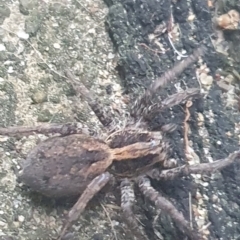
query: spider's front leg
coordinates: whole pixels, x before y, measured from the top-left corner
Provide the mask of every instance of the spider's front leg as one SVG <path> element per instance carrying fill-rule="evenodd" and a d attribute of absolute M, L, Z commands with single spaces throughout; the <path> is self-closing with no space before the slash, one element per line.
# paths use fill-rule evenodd
<path fill-rule="evenodd" d="M 75 90 L 78 94 L 86 100 L 88 104 L 97 117 L 104 127 L 110 127 L 113 120 L 113 115 L 112 117 L 110 111 L 106 111 L 104 107 L 100 104 L 99 99 L 97 99 L 91 91 L 84 86 L 84 84 L 79 81 L 77 81 L 75 77 L 68 68 L 65 70 L 65 74 Z"/>
<path fill-rule="evenodd" d="M 15 136 L 20 134 L 26 136 L 31 135 L 35 133 L 48 135 L 49 134 L 55 134 L 57 133 L 64 136 L 66 135 L 75 134 L 87 134 L 89 133 L 88 128 L 85 127 L 84 128 L 82 124 L 73 122 L 71 123 L 60 124 L 56 123 L 46 124 L 42 124 L 37 126 L 33 126 L 29 127 L 25 126 L 19 126 L 3 128 L 0 128 L 0 135 L 9 136 Z"/>
<path fill-rule="evenodd" d="M 146 175 L 154 179 L 159 180 L 167 180 L 177 178 L 177 177 L 188 176 L 191 174 L 210 174 L 216 171 L 224 168 L 235 162 L 240 162 L 240 150 L 232 153 L 227 157 L 225 159 L 217 160 L 213 162 L 209 163 L 204 163 L 192 165 L 185 165 L 171 169 L 164 170 L 160 171 L 159 169 L 153 169 L 146 173 Z M 183 228 L 187 235 L 193 239 L 200 239 L 190 227 L 187 221 L 185 220 L 180 212 L 178 212 L 171 202 L 164 198 L 156 191 L 150 186 L 149 180 L 145 177 L 139 177 L 138 182 L 139 186 L 142 192 L 161 209 L 168 213 L 177 224 Z"/>
<path fill-rule="evenodd" d="M 232 153 L 227 157 L 225 159 L 217 160 L 213 162 L 207 163 L 203 163 L 191 165 L 185 165 L 178 167 L 170 169 L 159 171 L 158 169 L 154 169 L 147 172 L 147 176 L 157 180 L 167 180 L 177 178 L 177 177 L 188 176 L 191 174 L 210 174 L 218 170 L 220 170 L 228 166 L 236 161 L 236 162 L 240 162 L 240 150 Z"/>
<path fill-rule="evenodd" d="M 188 101 L 189 99 L 198 98 L 201 96 L 200 89 L 196 88 L 190 88 L 180 92 L 176 93 L 172 95 L 171 95 L 161 102 L 159 103 L 154 104 L 149 107 L 144 108 L 143 112 L 143 116 L 146 120 L 151 119 L 160 112 L 165 111 L 163 110 L 168 109 L 180 104 L 182 104 Z"/>
<path fill-rule="evenodd" d="M 197 61 L 200 56 L 204 54 L 205 49 L 203 45 L 193 51 L 193 54 L 189 56 L 185 59 L 182 61 L 178 63 L 171 69 L 167 71 L 160 77 L 154 81 L 144 93 L 144 94 L 137 99 L 131 108 L 131 115 L 135 117 L 140 117 L 143 113 L 145 110 L 146 106 L 147 106 L 151 105 L 151 101 L 152 97 L 157 91 L 160 88 L 164 86 L 175 79 L 190 65 Z"/>
<path fill-rule="evenodd" d="M 75 204 L 69 212 L 67 218 L 66 222 L 62 230 L 58 239 L 59 240 L 61 240 L 64 236 L 67 229 L 71 224 L 72 222 L 77 220 L 80 215 L 84 210 L 86 206 L 93 197 L 114 177 L 110 174 L 111 173 L 105 172 L 93 179 L 81 195 L 77 202 Z"/>
<path fill-rule="evenodd" d="M 20 134 L 26 136 L 31 135 L 35 133 L 42 134 L 54 134 L 67 135 L 81 133 L 85 134 L 89 134 L 88 128 L 79 123 L 72 122 L 72 123 L 59 124 L 55 123 L 47 124 L 43 124 L 36 126 L 26 127 L 28 126 L 18 126 L 14 127 L 0 128 L 0 135 L 11 136 L 15 136 Z M 111 116 L 109 111 L 105 111 L 103 106 L 99 103 L 98 99 L 94 97 L 94 94 L 83 85 L 80 81 L 76 81 L 74 75 L 67 69 L 65 72 L 68 79 L 71 83 L 78 94 L 79 94 L 87 101 L 89 105 L 100 121 L 105 127 L 109 127 L 112 120 Z"/>
<path fill-rule="evenodd" d="M 128 226 L 136 237 L 140 240 L 149 240 L 141 226 L 137 221 L 132 210 L 134 204 L 135 198 L 133 187 L 130 181 L 126 178 L 121 181 L 121 187 L 120 185 L 121 191 L 121 207 L 123 211 L 124 219 L 127 222 Z"/>
<path fill-rule="evenodd" d="M 137 182 L 140 189 L 142 193 L 154 203 L 157 208 L 158 208 L 170 216 L 176 224 L 180 230 L 184 232 L 191 240 L 201 240 L 201 238 L 198 233 L 191 228 L 189 223 L 184 217 L 181 212 L 179 212 L 176 208 L 169 200 L 164 197 L 160 195 L 160 193 L 155 190 L 151 185 L 149 179 L 146 177 L 142 176 L 137 178 Z"/>

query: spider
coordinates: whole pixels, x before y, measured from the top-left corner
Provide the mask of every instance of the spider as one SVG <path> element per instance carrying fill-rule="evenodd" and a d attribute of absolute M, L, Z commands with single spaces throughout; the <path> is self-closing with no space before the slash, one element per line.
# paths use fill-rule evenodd
<path fill-rule="evenodd" d="M 177 64 L 154 82 L 135 102 L 131 108 L 128 122 L 124 128 L 116 131 L 112 119 L 91 92 L 80 82 L 76 80 L 74 76 L 69 70 L 65 71 L 66 76 L 76 90 L 87 102 L 102 124 L 108 132 L 108 137 L 105 141 L 91 136 L 76 123 L 42 125 L 34 127 L 18 127 L 0 128 L 0 134 L 7 135 L 41 133 L 57 133 L 61 135 L 51 137 L 37 145 L 27 156 L 18 179 L 34 190 L 47 196 L 56 198 L 80 195 L 79 199 L 68 213 L 67 219 L 58 239 L 62 239 L 71 223 L 77 219 L 91 199 L 112 179 L 117 177 L 120 181 L 121 195 L 121 206 L 128 225 L 138 239 L 147 240 L 147 235 L 141 230 L 132 210 L 135 196 L 131 182 L 135 182 L 144 196 L 148 198 L 155 204 L 156 208 L 160 209 L 169 215 L 183 233 L 190 239 L 196 240 L 202 238 L 199 232 L 191 228 L 189 223 L 170 201 L 164 197 L 151 186 L 150 178 L 161 181 L 194 174 L 210 173 L 223 168 L 234 162 L 240 155 L 240 151 L 236 151 L 224 159 L 202 164 L 177 166 L 177 161 L 169 157 L 171 148 L 164 133 L 174 130 L 174 125 L 170 124 L 164 126 L 160 132 L 148 131 L 144 123 L 144 119 L 153 113 L 185 102 L 190 99 L 200 97 L 200 90 L 195 88 L 174 94 L 160 103 L 151 104 L 151 100 L 158 89 L 181 74 L 186 68 L 204 54 L 204 47 L 199 47 L 188 57 L 183 61 Z"/>

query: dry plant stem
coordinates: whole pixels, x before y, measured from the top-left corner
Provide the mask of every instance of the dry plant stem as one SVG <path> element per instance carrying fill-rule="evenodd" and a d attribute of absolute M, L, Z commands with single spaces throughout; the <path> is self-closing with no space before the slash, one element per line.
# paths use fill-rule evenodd
<path fill-rule="evenodd" d="M 69 212 L 68 215 L 66 223 L 63 228 L 59 237 L 58 240 L 61 240 L 64 236 L 66 231 L 73 221 L 76 221 L 85 208 L 86 206 L 89 202 L 105 185 L 113 178 L 111 174 L 107 172 L 105 172 L 93 179 L 82 194 L 81 196 Z"/>
<path fill-rule="evenodd" d="M 4 128 L 0 128 L 0 135 L 11 136 L 15 136 L 19 134 L 24 135 L 26 136 L 31 135 L 34 133 L 43 134 L 53 134 L 57 133 L 63 135 L 67 135 L 79 133 L 87 134 L 88 133 L 88 129 L 82 127 L 82 124 L 77 123 L 73 123 L 59 124 L 53 123 L 51 124 L 44 124 L 36 126 L 28 127 L 21 126 Z"/>
<path fill-rule="evenodd" d="M 188 122 L 191 115 L 190 114 L 189 109 L 192 105 L 192 102 L 191 101 L 187 101 L 185 108 L 185 111 L 186 115 L 183 123 L 184 133 L 184 138 L 185 152 L 185 156 L 187 161 L 191 160 L 189 158 L 189 142 L 188 137 L 189 127 Z"/>
<path fill-rule="evenodd" d="M 117 234 L 114 228 L 114 225 L 109 214 L 109 213 L 103 204 L 101 202 L 101 205 L 109 221 L 111 225 L 112 231 L 114 235 L 115 240 L 118 240 Z"/>
<path fill-rule="evenodd" d="M 178 211 L 171 202 L 162 196 L 151 186 L 150 181 L 148 178 L 142 176 L 137 179 L 138 184 L 141 191 L 144 195 L 145 196 L 149 198 L 156 206 L 158 208 L 170 215 L 170 216 L 176 224 L 180 230 L 181 230 L 192 240 L 200 240 L 201 238 L 195 231 L 191 229 L 190 224 L 185 219 L 181 212 Z"/>
<path fill-rule="evenodd" d="M 121 207 L 123 211 L 124 219 L 128 225 L 128 226 L 137 238 L 137 239 L 142 240 L 149 240 L 148 238 L 141 227 L 137 221 L 135 216 L 132 210 L 134 204 L 135 198 L 135 196 L 132 184 L 131 183 L 127 178 L 126 178 L 122 180 L 120 188 L 121 188 Z"/>
<path fill-rule="evenodd" d="M 204 47 L 202 46 L 193 51 L 193 54 L 188 57 L 182 61 L 178 63 L 171 69 L 167 71 L 159 78 L 155 80 L 145 92 L 145 93 L 136 100 L 131 109 L 131 115 L 140 117 L 142 113 L 147 105 L 149 105 L 152 95 L 154 95 L 159 88 L 164 86 L 168 83 L 173 80 L 178 76 L 188 67 L 196 61 L 200 56 L 204 54 Z"/>
<path fill-rule="evenodd" d="M 154 179 L 159 180 L 166 180 L 173 179 L 177 177 L 187 176 L 191 174 L 210 174 L 214 172 L 215 171 L 220 170 L 228 166 L 234 162 L 240 159 L 240 150 L 232 153 L 226 158 L 225 159 L 217 160 L 213 162 L 209 163 L 204 163 L 192 165 L 183 165 L 183 166 L 171 169 L 159 171 L 158 169 L 154 169 L 148 172 L 147 175 L 148 176 Z"/>
<path fill-rule="evenodd" d="M 82 96 L 87 102 L 88 104 L 96 115 L 103 126 L 108 127 L 109 127 L 112 121 L 111 114 L 110 116 L 109 112 L 107 113 L 104 111 L 105 107 L 104 107 L 100 104 L 98 99 L 94 97 L 94 94 L 84 86 L 81 82 L 76 80 L 74 75 L 67 69 L 65 72 L 66 76 L 71 83 L 76 92 Z"/>

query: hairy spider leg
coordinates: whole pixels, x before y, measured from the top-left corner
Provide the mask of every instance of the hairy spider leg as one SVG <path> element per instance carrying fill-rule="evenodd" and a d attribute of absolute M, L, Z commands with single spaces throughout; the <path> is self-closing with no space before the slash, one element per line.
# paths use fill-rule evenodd
<path fill-rule="evenodd" d="M 236 161 L 236 162 L 240 162 L 240 150 L 232 153 L 227 157 L 225 159 L 217 160 L 213 162 L 196 164 L 194 165 L 185 165 L 178 167 L 170 169 L 160 171 L 157 169 L 150 170 L 150 171 L 146 173 L 146 175 L 154 179 L 159 180 L 170 180 L 175 178 L 184 176 L 188 176 L 191 174 L 210 174 L 218 170 L 220 170 L 228 166 Z"/>
<path fill-rule="evenodd" d="M 20 126 L 4 128 L 0 128 L 0 135 L 9 136 L 15 136 L 19 134 L 26 136 L 31 135 L 35 133 L 40 134 L 44 134 L 48 135 L 49 134 L 55 134 L 57 133 L 62 135 L 79 134 L 88 134 L 88 128 L 83 126 L 81 123 L 70 122 L 70 123 L 61 124 L 55 123 L 47 124 L 49 123 L 39 125 L 37 126 L 28 126 L 30 127 L 24 126 Z"/>
<path fill-rule="evenodd" d="M 57 133 L 61 135 L 67 135 L 79 133 L 89 134 L 89 129 L 85 126 L 79 123 L 73 123 L 59 124 L 54 123 L 48 124 L 43 124 L 36 126 L 26 127 L 28 126 L 21 126 L 4 128 L 0 128 L 0 135 L 11 136 L 15 136 L 19 134 L 27 136 L 27 135 L 31 135 L 35 133 L 44 134 L 53 134 Z M 110 127 L 113 117 L 110 111 L 106 111 L 104 107 L 100 104 L 98 99 L 94 97 L 94 93 L 93 93 L 85 87 L 81 81 L 77 81 L 72 73 L 68 69 L 64 71 L 67 77 L 70 82 L 77 93 L 81 95 L 87 102 L 90 107 L 104 127 Z"/>
<path fill-rule="evenodd" d="M 124 218 L 128 226 L 136 237 L 140 240 L 149 240 L 149 239 L 144 232 L 143 228 L 142 227 L 137 221 L 132 209 L 134 204 L 135 198 L 135 196 L 132 184 L 131 183 L 127 178 L 126 178 L 121 181 L 120 189 L 121 187 L 121 206 L 123 213 Z"/>
<path fill-rule="evenodd" d="M 200 240 L 201 238 L 197 232 L 192 229 L 189 223 L 184 217 L 181 212 L 178 211 L 175 207 L 169 200 L 164 197 L 151 186 L 150 181 L 147 177 L 141 176 L 137 178 L 137 182 L 141 192 L 154 203 L 156 207 L 160 209 L 164 212 L 170 215 L 170 216 L 176 224 L 178 228 L 186 234 L 192 240 Z"/>
<path fill-rule="evenodd" d="M 225 159 L 217 160 L 213 162 L 209 163 L 204 163 L 192 165 L 185 165 L 171 169 L 164 170 L 160 171 L 159 169 L 153 169 L 146 173 L 147 176 L 153 179 L 160 180 L 171 180 L 178 177 L 187 176 L 191 174 L 210 174 L 215 171 L 220 170 L 226 167 L 235 162 L 240 162 L 240 149 L 230 154 Z M 143 194 L 147 196 L 151 201 L 155 203 L 156 206 L 168 213 L 177 224 L 181 228 L 182 228 L 191 239 L 201 239 L 190 227 L 189 223 L 185 220 L 183 216 L 174 206 L 170 201 L 163 197 L 156 191 L 150 186 L 150 182 L 147 177 L 139 177 L 138 180 L 138 184 Z"/>
<path fill-rule="evenodd" d="M 84 191 L 78 200 L 68 213 L 67 219 L 65 225 L 64 225 L 59 237 L 58 240 L 60 240 L 64 237 L 66 230 L 70 227 L 71 223 L 77 220 L 86 207 L 86 206 L 93 197 L 114 177 L 110 174 L 111 173 L 105 172 L 94 178 Z"/>
<path fill-rule="evenodd" d="M 180 92 L 176 93 L 171 95 L 159 103 L 156 103 L 148 107 L 144 108 L 143 113 L 142 113 L 144 118 L 147 119 L 151 119 L 160 112 L 173 107 L 180 104 L 187 102 L 190 99 L 195 98 L 199 98 L 200 94 L 200 89 L 196 88 L 190 88 Z"/>
<path fill-rule="evenodd" d="M 161 77 L 157 78 L 142 95 L 138 98 L 137 99 L 131 108 L 130 112 L 132 116 L 136 117 L 140 117 L 142 114 L 145 108 L 150 105 L 152 96 L 154 95 L 159 88 L 164 86 L 171 81 L 172 81 L 184 71 L 185 69 L 198 60 L 199 57 L 204 54 L 205 50 L 205 46 L 200 46 L 200 47 L 194 50 L 192 55 L 188 56 L 187 58 L 182 61 L 178 63 L 172 68 L 164 73 Z"/>
<path fill-rule="evenodd" d="M 112 123 L 113 117 L 109 110 L 106 111 L 106 107 L 103 107 L 100 103 L 99 99 L 95 98 L 93 93 L 88 89 L 87 89 L 81 81 L 77 81 L 71 71 L 67 69 L 65 71 L 65 74 L 75 90 L 80 96 L 84 98 L 87 102 L 90 107 L 104 127 L 110 127 L 111 123 Z"/>

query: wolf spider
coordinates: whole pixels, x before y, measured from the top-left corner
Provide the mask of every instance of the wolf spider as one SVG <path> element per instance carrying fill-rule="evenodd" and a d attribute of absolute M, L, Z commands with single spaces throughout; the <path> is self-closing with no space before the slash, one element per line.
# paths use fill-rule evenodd
<path fill-rule="evenodd" d="M 121 205 L 123 213 L 130 228 L 139 239 L 148 239 L 147 235 L 140 229 L 132 210 L 134 199 L 134 193 L 131 182 L 135 182 L 142 193 L 154 203 L 156 207 L 169 215 L 183 233 L 191 239 L 198 240 L 202 238 L 197 230 L 192 229 L 189 223 L 170 201 L 165 198 L 151 186 L 149 178 L 160 180 L 167 180 L 192 174 L 211 173 L 230 164 L 239 158 L 240 151 L 234 152 L 225 159 L 203 164 L 176 166 L 176 160 L 169 158 L 170 146 L 163 133 L 172 130 L 172 124 L 164 126 L 161 132 L 154 132 L 144 129 L 144 119 L 150 114 L 183 103 L 192 98 L 199 97 L 201 91 L 195 88 L 174 94 L 160 103 L 152 104 L 151 100 L 158 89 L 173 80 L 191 64 L 195 62 L 204 52 L 204 47 L 199 47 L 185 60 L 177 64 L 154 82 L 135 102 L 131 108 L 128 123 L 122 130 L 113 130 L 114 124 L 111 117 L 104 110 L 92 93 L 81 83 L 76 80 L 69 70 L 65 70 L 66 76 L 76 90 L 88 103 L 91 108 L 108 132 L 108 137 L 105 141 L 90 136 L 75 123 L 41 125 L 34 127 L 18 127 L 0 128 L 0 135 L 10 135 L 40 133 L 46 134 L 57 133 L 61 136 L 54 136 L 40 143 L 28 154 L 19 177 L 21 181 L 33 189 L 49 197 L 63 197 L 81 195 L 76 203 L 69 212 L 66 222 L 58 239 L 62 239 L 69 225 L 79 217 L 88 203 L 109 181 L 115 177 L 121 180 Z"/>

